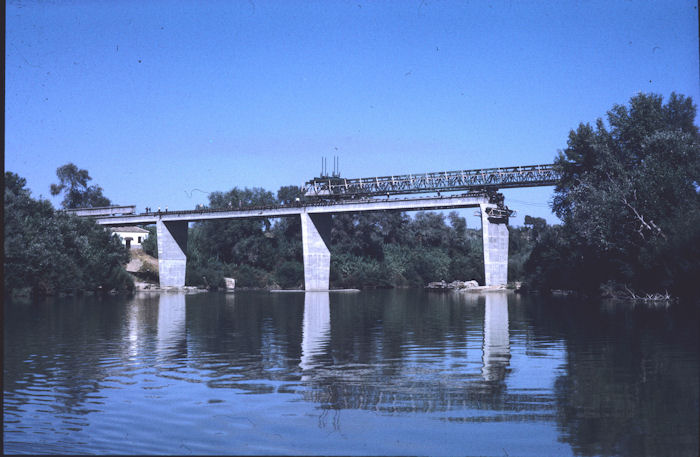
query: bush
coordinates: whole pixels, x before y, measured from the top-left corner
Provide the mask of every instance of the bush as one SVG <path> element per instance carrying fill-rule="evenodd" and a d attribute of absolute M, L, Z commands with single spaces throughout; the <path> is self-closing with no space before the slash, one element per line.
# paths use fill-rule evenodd
<path fill-rule="evenodd" d="M 283 288 L 301 288 L 301 286 L 304 282 L 304 277 L 303 264 L 297 261 L 283 261 L 276 266 L 274 273 L 274 277 L 277 283 Z"/>
<path fill-rule="evenodd" d="M 236 287 L 243 287 L 262 288 L 268 286 L 270 283 L 270 275 L 263 270 L 249 265 L 243 264 L 233 269 L 233 276 L 236 280 Z"/>
<path fill-rule="evenodd" d="M 216 259 L 200 259 L 195 257 L 187 261 L 185 283 L 189 286 L 203 287 L 217 289 L 224 286 L 224 273 L 225 265 Z"/>
<path fill-rule="evenodd" d="M 141 245 L 144 252 L 149 255 L 153 257 L 158 258 L 157 240 L 157 230 L 155 226 L 152 225 L 145 228 L 149 231 L 149 235 L 143 241 Z"/>
<path fill-rule="evenodd" d="M 153 282 L 159 282 L 159 271 L 157 266 L 154 266 L 147 262 L 144 262 L 141 266 L 136 274 L 138 277 L 146 281 Z"/>

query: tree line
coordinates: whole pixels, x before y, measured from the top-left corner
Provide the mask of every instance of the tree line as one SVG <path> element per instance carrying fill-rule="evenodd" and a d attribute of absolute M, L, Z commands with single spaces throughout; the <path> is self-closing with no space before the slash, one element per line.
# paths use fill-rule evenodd
<path fill-rule="evenodd" d="M 585 294 L 667 291 L 682 297 L 697 297 L 694 283 L 700 275 L 700 161 L 696 107 L 690 98 L 673 93 L 666 102 L 657 94 L 637 94 L 625 105 L 616 105 L 594 124 L 583 123 L 570 132 L 566 148 L 557 155 L 554 165 L 562 177 L 555 189 L 552 208 L 563 224 L 549 227 L 543 219 L 526 216 L 524 227 L 509 227 L 509 280 L 524 281 L 530 290 L 568 289 Z M 471 229 L 458 213 L 418 212 L 411 216 L 401 211 L 334 215 L 331 233 L 331 287 L 421 287 L 430 281 L 476 280 L 483 285 L 483 252 L 480 229 Z M 25 288 L 46 293 L 74 288 L 129 288 L 129 280 L 120 265 L 128 261 L 128 253 L 103 230 L 91 222 L 56 213 L 48 201 L 32 199 L 24 179 L 9 171 L 5 176 L 5 288 Z M 224 277 L 235 277 L 238 287 L 303 288 L 301 229 L 299 217 L 275 219 L 198 221 L 189 228 L 186 284 L 214 288 L 222 286 Z M 89 173 L 69 163 L 57 169 L 58 184 L 51 185 L 52 195 L 64 194 L 63 208 L 102 206 L 110 204 L 99 186 L 89 186 Z M 303 198 L 297 186 L 283 186 L 275 193 L 257 187 L 210 193 L 207 206 L 212 209 L 293 203 L 296 198 Z M 155 228 L 143 249 L 157 256 Z"/>

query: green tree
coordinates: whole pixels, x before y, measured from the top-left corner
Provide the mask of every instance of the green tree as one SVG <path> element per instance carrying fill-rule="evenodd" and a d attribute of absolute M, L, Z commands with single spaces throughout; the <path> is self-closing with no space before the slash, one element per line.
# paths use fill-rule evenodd
<path fill-rule="evenodd" d="M 6 172 L 4 203 L 5 235 L 4 243 L 5 291 L 27 290 L 39 294 L 51 294 L 87 290 L 133 289 L 133 282 L 122 266 L 129 260 L 129 253 L 117 238 L 91 220 L 55 212 L 48 200 L 34 200 L 26 186 L 26 180 L 11 172 Z"/>
<path fill-rule="evenodd" d="M 144 239 L 141 245 L 144 252 L 149 255 L 156 258 L 158 257 L 157 240 L 157 230 L 155 225 L 151 225 L 146 227 L 145 227 L 149 232 L 148 236 Z"/>
<path fill-rule="evenodd" d="M 273 278 L 271 273 L 277 263 L 281 260 L 278 253 L 279 244 L 269 218 L 238 220 L 215 220 L 196 223 L 190 232 L 188 243 L 188 270 L 186 276 L 186 284 L 219 287 L 223 285 L 223 277 L 233 277 L 237 279 L 237 284 L 243 287 L 264 287 L 272 284 Z M 268 206 L 278 204 L 274 194 L 261 188 L 234 188 L 227 192 L 214 192 L 209 195 L 209 208 L 215 209 L 242 208 L 254 206 Z"/>
<path fill-rule="evenodd" d="M 694 124 L 696 108 L 691 99 L 674 93 L 664 105 L 661 95 L 641 94 L 632 97 L 628 106 L 616 105 L 607 113 L 607 125 L 599 118 L 595 127 L 585 123 L 570 132 L 567 148 L 561 152 L 554 163 L 562 178 L 555 190 L 553 210 L 564 222 L 563 236 L 570 250 L 569 260 L 591 268 L 582 268 L 582 280 L 592 292 L 605 280 L 614 280 L 644 291 L 671 289 L 680 294 L 686 293 L 692 285 L 686 278 L 699 277 L 698 258 L 700 207 L 698 184 L 700 173 L 700 152 L 698 146 L 698 128 Z"/>
<path fill-rule="evenodd" d="M 296 203 L 297 199 L 301 200 L 303 197 L 303 193 L 301 188 L 297 186 L 291 185 L 286 186 L 282 186 L 277 192 L 277 200 L 280 204 L 284 205 L 288 205 Z"/>
<path fill-rule="evenodd" d="M 103 190 L 101 187 L 96 185 L 88 186 L 88 182 L 92 180 L 87 170 L 79 169 L 74 163 L 69 163 L 60 167 L 55 171 L 59 180 L 59 184 L 51 184 L 50 189 L 51 195 L 55 196 L 64 191 L 64 198 L 61 204 L 63 208 L 84 208 L 106 206 L 111 204 L 110 200 L 102 194 Z"/>

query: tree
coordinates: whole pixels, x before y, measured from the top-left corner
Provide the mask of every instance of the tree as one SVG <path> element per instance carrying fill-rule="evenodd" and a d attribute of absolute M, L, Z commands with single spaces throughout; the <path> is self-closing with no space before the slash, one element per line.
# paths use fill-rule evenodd
<path fill-rule="evenodd" d="M 571 250 L 572 261 L 593 266 L 583 272 L 598 277 L 588 285 L 594 289 L 601 280 L 613 280 L 645 290 L 669 288 L 681 293 L 692 284 L 678 281 L 700 272 L 698 268 L 698 230 L 694 228 L 700 223 L 700 197 L 698 193 L 700 166 L 698 127 L 694 125 L 696 107 L 690 98 L 673 93 L 665 105 L 662 96 L 653 94 L 638 94 L 630 99 L 629 106 L 615 105 L 607 114 L 607 125 L 599 118 L 594 129 L 590 124 L 582 124 L 569 134 L 567 148 L 559 153 L 554 165 L 562 176 L 555 190 L 553 210 L 564 222 L 563 236 Z M 690 232 L 679 228 L 690 226 Z"/>
<path fill-rule="evenodd" d="M 141 245 L 143 250 L 146 254 L 150 255 L 156 258 L 158 257 L 157 240 L 157 230 L 155 225 L 151 225 L 146 227 L 149 232 L 148 236 L 144 239 Z"/>
<path fill-rule="evenodd" d="M 265 286 L 271 270 L 278 260 L 277 247 L 269 219 L 250 219 L 214 220 L 196 223 L 190 233 L 188 241 L 188 266 L 185 284 L 217 287 L 223 284 L 223 277 L 235 277 L 240 286 Z M 251 188 L 240 189 L 235 187 L 227 192 L 214 192 L 209 195 L 209 208 L 216 209 L 238 208 L 273 205 L 277 202 L 273 194 L 261 188 Z M 207 280 L 202 280 L 205 275 Z"/>
<path fill-rule="evenodd" d="M 59 184 L 51 184 L 50 189 L 51 195 L 55 196 L 63 192 L 65 194 L 62 203 L 62 208 L 84 208 L 106 206 L 111 204 L 110 200 L 102 194 L 103 190 L 101 187 L 96 185 L 88 186 L 88 182 L 92 180 L 87 170 L 79 169 L 74 163 L 69 163 L 60 167 L 55 171 L 59 180 Z"/>
<path fill-rule="evenodd" d="M 297 198 L 300 199 L 303 197 L 303 191 L 299 186 L 289 185 L 287 186 L 282 186 L 277 192 L 277 199 L 280 204 L 285 205 L 289 205 L 295 203 Z"/>
<path fill-rule="evenodd" d="M 534 239 L 538 239 L 541 234 L 544 233 L 547 228 L 547 223 L 544 218 L 534 217 L 525 214 L 524 221 L 524 225 L 529 228 L 531 232 Z"/>
<path fill-rule="evenodd" d="M 5 221 L 4 258 L 5 273 L 4 282 L 6 291 L 27 290 L 37 294 L 51 294 L 84 290 L 133 289 L 133 282 L 122 266 L 129 261 L 129 253 L 117 238 L 93 221 L 66 214 L 56 213 L 48 200 L 34 200 L 26 186 L 26 180 L 11 172 L 5 172 L 4 217 Z"/>

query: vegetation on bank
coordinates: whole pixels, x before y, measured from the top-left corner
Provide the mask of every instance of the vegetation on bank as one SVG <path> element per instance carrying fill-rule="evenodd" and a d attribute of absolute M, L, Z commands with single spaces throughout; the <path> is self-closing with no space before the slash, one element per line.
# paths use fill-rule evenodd
<path fill-rule="evenodd" d="M 4 291 L 11 293 L 28 293 L 48 295 L 86 291 L 133 290 L 133 282 L 122 266 L 129 260 L 129 253 L 116 237 L 93 221 L 56 212 L 49 201 L 43 199 L 35 200 L 26 186 L 26 180 L 11 172 L 5 172 L 4 214 Z"/>
<path fill-rule="evenodd" d="M 570 132 L 567 148 L 560 152 L 555 165 L 563 177 L 555 190 L 553 211 L 563 221 L 563 225 L 548 228 L 541 233 L 526 264 L 527 282 L 535 290 L 570 289 L 593 295 L 603 290 L 624 295 L 630 290 L 637 294 L 668 292 L 677 297 L 697 297 L 697 281 L 700 276 L 700 159 L 698 128 L 694 123 L 697 109 L 690 98 L 673 94 L 664 105 L 661 95 L 639 94 L 631 98 L 629 106 L 615 105 L 607 114 L 607 124 L 598 118 L 595 128 L 585 123 Z"/>

